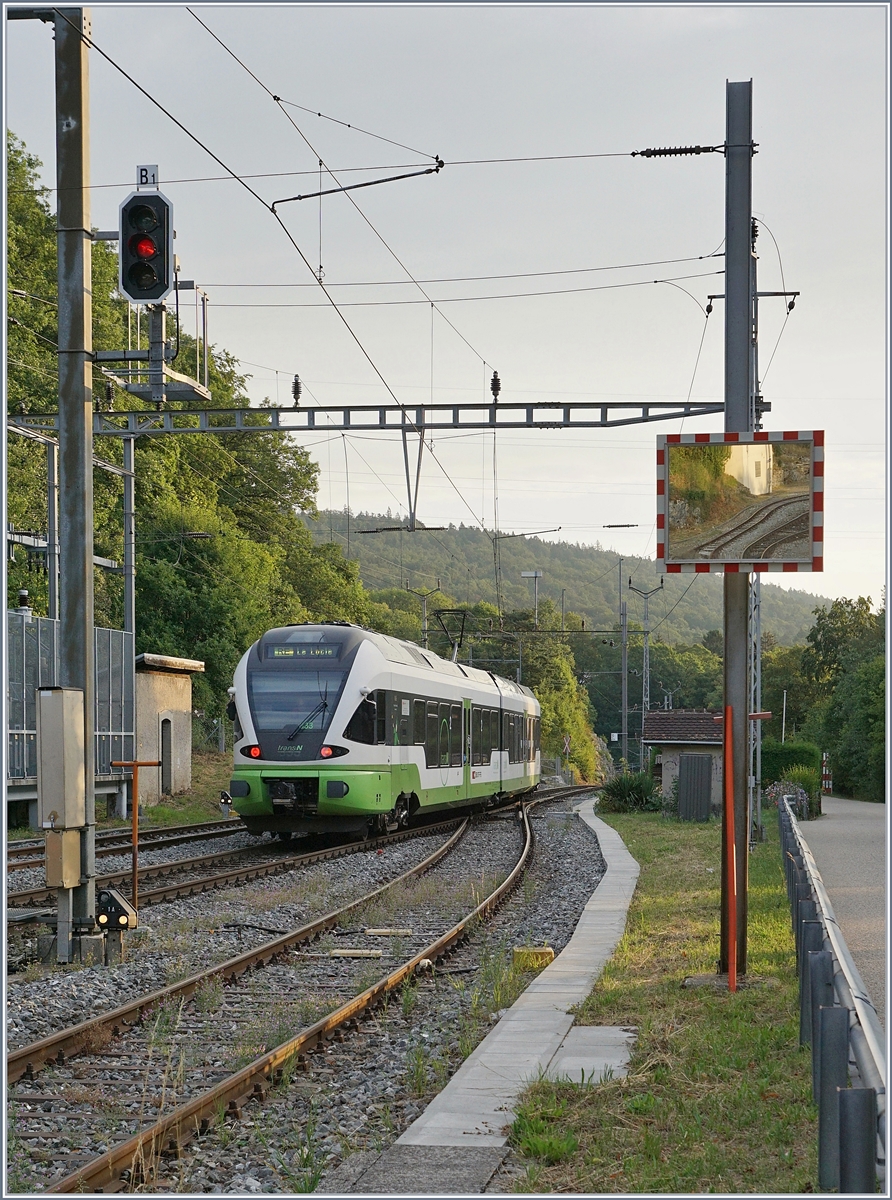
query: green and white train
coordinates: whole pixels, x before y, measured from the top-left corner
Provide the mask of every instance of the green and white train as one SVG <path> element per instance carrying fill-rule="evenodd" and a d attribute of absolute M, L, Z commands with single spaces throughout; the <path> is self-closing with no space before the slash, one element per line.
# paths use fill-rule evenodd
<path fill-rule="evenodd" d="M 294 833 L 338 832 L 354 836 L 408 825 L 421 813 L 491 805 L 534 789 L 540 778 L 540 706 L 529 688 L 471 666 L 451 662 L 413 644 L 347 623 L 286 625 L 266 632 L 245 654 L 237 666 L 228 712 L 235 725 L 234 771 L 229 790 L 234 808 L 250 832 L 272 832 L 286 839 Z"/>

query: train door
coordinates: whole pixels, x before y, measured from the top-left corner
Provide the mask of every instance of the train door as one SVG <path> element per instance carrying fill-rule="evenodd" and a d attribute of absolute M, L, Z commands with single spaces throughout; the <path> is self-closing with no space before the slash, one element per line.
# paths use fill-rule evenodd
<path fill-rule="evenodd" d="M 472 729 L 471 720 L 472 716 L 471 705 L 471 700 L 464 698 L 463 703 L 463 733 L 462 740 L 463 752 L 462 756 L 463 774 L 463 796 L 469 796 L 471 776 L 471 747 Z"/>
<path fill-rule="evenodd" d="M 506 748 L 503 735 L 503 731 L 505 726 L 505 716 L 501 701 L 498 712 L 498 729 L 497 740 L 499 771 L 499 792 L 503 793 L 505 784 L 505 761 L 503 752 Z"/>
<path fill-rule="evenodd" d="M 393 692 L 392 697 L 392 722 L 393 744 L 392 784 L 394 799 L 403 791 L 411 791 L 410 768 L 411 724 L 411 698 Z"/>

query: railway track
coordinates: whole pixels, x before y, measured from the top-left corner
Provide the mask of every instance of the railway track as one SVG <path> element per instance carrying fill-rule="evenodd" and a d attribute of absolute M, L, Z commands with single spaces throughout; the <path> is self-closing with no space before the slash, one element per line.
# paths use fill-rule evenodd
<path fill-rule="evenodd" d="M 810 525 L 809 514 L 806 512 L 793 517 L 782 525 L 762 535 L 743 549 L 742 558 L 754 560 L 777 557 L 782 549 L 790 544 L 810 537 Z"/>
<path fill-rule="evenodd" d="M 769 556 L 786 543 L 808 535 L 809 529 L 808 497 L 798 495 L 793 497 L 782 497 L 756 507 L 747 514 L 734 526 L 709 539 L 694 551 L 699 558 L 714 559 L 729 551 L 740 559 L 757 558 Z M 797 510 L 779 524 L 769 529 L 764 528 L 766 522 L 792 508 Z M 749 542 L 739 543 L 750 534 L 761 529 L 758 537 Z"/>
<path fill-rule="evenodd" d="M 303 854 L 283 853 L 281 849 L 269 844 L 219 852 L 140 868 L 138 874 L 139 882 L 162 879 L 172 875 L 185 876 L 166 885 L 146 891 L 140 885 L 139 902 L 141 907 L 198 894 L 210 890 L 266 877 L 359 851 L 391 845 L 428 831 L 439 831 L 454 825 L 457 818 L 448 821 L 381 836 L 362 842 L 352 842 L 326 846 Z M 7 906 L 17 910 L 51 903 L 57 897 L 55 888 L 45 887 L 7 893 Z M 129 897 L 133 871 L 129 868 L 101 875 L 97 879 L 97 886 L 115 887 L 121 884 L 123 893 Z M 212 864 L 234 860 L 239 860 L 237 865 L 227 870 L 195 876 L 194 872 Z"/>
<path fill-rule="evenodd" d="M 342 1040 L 357 1016 L 409 980 L 427 960 L 435 960 L 466 937 L 475 923 L 492 912 L 518 882 L 532 852 L 532 832 L 525 805 L 514 822 L 508 813 L 470 825 L 466 819 L 446 844 L 404 875 L 349 904 L 257 948 L 84 1023 L 9 1054 L 7 1068 L 15 1136 L 53 1149 L 40 1151 L 47 1192 L 132 1190 L 152 1181 L 161 1155 L 208 1129 L 222 1114 L 237 1115 L 248 1099 L 263 1099 L 268 1090 L 329 1039 Z M 433 931 L 429 914 L 433 895 L 442 898 L 476 871 L 480 847 L 497 836 L 515 848 L 498 876 L 481 879 L 479 891 L 458 915 L 456 899 L 437 916 L 441 928 Z M 385 915 L 395 904 L 403 930 L 365 928 L 375 905 Z M 382 940 L 402 962 L 381 974 Z M 331 964 L 331 982 L 319 993 L 318 969 L 322 958 Z M 304 981 L 308 963 L 316 969 L 317 995 L 308 997 Z M 333 944 L 314 951 L 307 948 L 326 932 Z M 572 789 L 542 799 L 562 799 L 583 789 Z M 405 942 L 400 956 L 394 943 L 397 933 Z M 52 1064 L 49 1074 L 38 1077 L 40 1068 Z M 231 1033 L 239 1044 L 234 1057 Z"/>
<path fill-rule="evenodd" d="M 219 836 L 229 836 L 244 832 L 244 827 L 239 821 L 230 818 L 197 824 L 139 830 L 139 850 L 149 850 L 171 847 Z M 7 871 L 42 865 L 44 861 L 43 839 L 7 846 Z M 126 853 L 132 845 L 132 833 L 128 830 L 99 830 L 96 835 L 96 858 L 107 857 Z"/>

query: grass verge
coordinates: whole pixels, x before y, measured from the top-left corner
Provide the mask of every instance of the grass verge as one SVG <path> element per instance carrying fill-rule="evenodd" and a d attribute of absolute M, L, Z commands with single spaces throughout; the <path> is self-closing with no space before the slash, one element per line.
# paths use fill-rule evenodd
<path fill-rule="evenodd" d="M 192 756 L 192 784 L 189 790 L 175 795 L 165 797 L 161 803 L 144 807 L 141 822 L 144 826 L 167 826 L 183 824 L 196 824 L 222 818 L 219 801 L 221 790 L 228 788 L 232 770 L 232 754 L 205 750 L 194 750 Z M 97 822 L 101 828 L 129 827 L 130 820 L 110 819 Z"/>
<path fill-rule="evenodd" d="M 624 935 L 594 990 L 577 1012 L 577 1024 L 639 1027 L 628 1076 L 591 1087 L 538 1081 L 526 1091 L 512 1130 L 512 1142 L 529 1163 L 526 1177 L 515 1185 L 521 1191 L 791 1194 L 814 1191 L 816 1176 L 816 1110 L 811 1100 L 809 1049 L 799 1047 L 795 956 L 775 825 L 769 824 L 769 839 L 749 854 L 748 972 L 742 988 L 734 995 L 711 986 L 683 987 L 686 976 L 715 974 L 719 943 L 720 867 L 720 823 L 701 825 L 667 821 L 658 814 L 604 815 L 642 867 Z"/>

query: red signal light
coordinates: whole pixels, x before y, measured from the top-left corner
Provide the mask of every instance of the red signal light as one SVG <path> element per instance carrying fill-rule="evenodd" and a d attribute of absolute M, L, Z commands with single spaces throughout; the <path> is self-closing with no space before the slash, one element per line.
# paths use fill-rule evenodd
<path fill-rule="evenodd" d="M 172 206 L 169 200 L 159 192 L 131 193 L 119 207 L 119 286 L 121 293 L 129 299 L 138 303 L 163 299 L 171 290 L 174 283 L 173 220 Z"/>
<path fill-rule="evenodd" d="M 144 260 L 156 256 L 158 252 L 158 248 L 153 238 L 145 234 L 132 238 L 130 244 L 132 253 L 139 258 Z"/>
<path fill-rule="evenodd" d="M 255 745 L 250 748 L 249 753 L 251 757 L 255 758 L 259 758 L 261 755 L 261 750 L 259 746 Z"/>
<path fill-rule="evenodd" d="M 323 745 L 320 750 L 320 757 L 325 758 L 331 757 L 333 752 L 331 746 Z"/>

